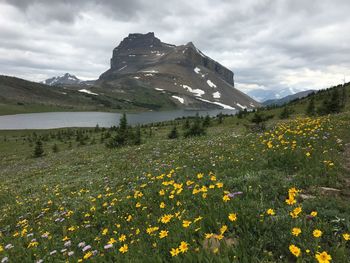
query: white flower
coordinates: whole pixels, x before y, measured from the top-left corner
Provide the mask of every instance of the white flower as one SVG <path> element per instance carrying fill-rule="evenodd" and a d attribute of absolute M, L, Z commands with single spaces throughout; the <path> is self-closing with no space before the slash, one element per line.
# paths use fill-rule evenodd
<path fill-rule="evenodd" d="M 1 263 L 5 263 L 8 262 L 8 257 L 4 257 L 1 261 Z"/>
<path fill-rule="evenodd" d="M 7 248 L 7 250 L 12 248 L 15 247 L 11 244 L 7 244 L 5 247 L 6 250 Z"/>
<path fill-rule="evenodd" d="M 74 255 L 74 251 L 70 251 L 69 253 L 68 251 L 68 256 L 73 256 Z"/>
<path fill-rule="evenodd" d="M 83 247 L 87 244 L 84 242 L 80 242 L 78 245 L 79 248 Z"/>
<path fill-rule="evenodd" d="M 90 247 L 92 246 L 88 245 L 86 246 L 81 250 L 84 252 L 92 248 Z"/>
<path fill-rule="evenodd" d="M 104 249 L 109 249 L 113 247 L 113 244 L 108 244 L 104 246 Z"/>
<path fill-rule="evenodd" d="M 53 255 L 57 253 L 57 250 L 54 250 L 50 252 L 50 255 Z"/>
<path fill-rule="evenodd" d="M 69 240 L 68 242 L 67 240 L 64 244 L 65 247 L 67 247 L 71 246 L 71 241 Z"/>

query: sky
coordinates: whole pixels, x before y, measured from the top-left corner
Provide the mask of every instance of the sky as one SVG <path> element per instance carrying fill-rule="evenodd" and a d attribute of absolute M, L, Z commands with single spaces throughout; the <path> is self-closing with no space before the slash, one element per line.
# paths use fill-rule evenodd
<path fill-rule="evenodd" d="M 15 76 L 29 80 L 38 81 L 68 72 L 82 79 L 96 79 L 102 73 L 108 69 L 113 49 L 130 33 L 141 33 L 154 32 L 156 36 L 164 42 L 179 45 L 185 44 L 191 41 L 205 54 L 232 70 L 235 75 L 235 84 L 237 88 L 246 91 L 257 89 L 267 89 L 278 90 L 288 88 L 300 90 L 325 88 L 350 81 L 350 0 L 319 0 L 315 1 L 295 0 L 151 0 L 0 0 L 0 74 Z"/>

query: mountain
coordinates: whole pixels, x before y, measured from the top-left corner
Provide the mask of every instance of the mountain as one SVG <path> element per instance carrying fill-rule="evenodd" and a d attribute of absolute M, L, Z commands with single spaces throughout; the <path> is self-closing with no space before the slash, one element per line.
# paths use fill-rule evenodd
<path fill-rule="evenodd" d="M 292 95 L 305 90 L 293 88 L 284 88 L 282 89 L 255 89 L 247 91 L 246 93 L 253 98 L 259 102 L 263 102 L 269 100 L 281 99 L 282 98 L 291 95 Z"/>
<path fill-rule="evenodd" d="M 260 104 L 245 94 L 235 89 L 234 85 L 233 72 L 204 54 L 191 42 L 185 45 L 177 46 L 161 42 L 161 40 L 155 37 L 154 32 L 144 34 L 130 34 L 114 49 L 110 64 L 110 68 L 100 76 L 94 85 L 110 90 L 121 95 L 130 94 L 134 94 L 133 99 L 142 99 L 137 97 L 136 93 L 141 91 L 146 96 L 155 92 L 165 94 L 179 108 L 216 108 L 237 109 L 258 107 Z"/>
<path fill-rule="evenodd" d="M 71 85 L 80 84 L 82 81 L 75 76 L 68 73 L 66 73 L 62 76 L 58 76 L 47 79 L 44 81 L 42 83 L 50 86 L 59 85 Z"/>
<path fill-rule="evenodd" d="M 309 95 L 310 94 L 315 92 L 315 90 L 305 90 L 307 91 L 303 91 L 290 95 L 286 96 L 280 99 L 273 99 L 264 101 L 262 104 L 266 106 L 273 105 L 282 105 L 287 103 L 291 101 L 296 99 L 300 99 L 305 97 Z"/>

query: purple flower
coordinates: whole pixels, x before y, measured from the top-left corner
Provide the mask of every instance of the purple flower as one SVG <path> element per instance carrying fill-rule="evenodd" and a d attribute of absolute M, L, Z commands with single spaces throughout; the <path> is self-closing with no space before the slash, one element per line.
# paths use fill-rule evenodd
<path fill-rule="evenodd" d="M 237 195 L 240 195 L 244 193 L 240 191 L 236 192 L 230 193 L 229 192 L 228 197 L 233 198 Z"/>

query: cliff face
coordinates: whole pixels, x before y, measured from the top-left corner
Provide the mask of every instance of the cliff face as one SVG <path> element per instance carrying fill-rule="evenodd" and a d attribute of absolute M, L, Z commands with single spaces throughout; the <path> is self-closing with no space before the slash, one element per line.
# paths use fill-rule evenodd
<path fill-rule="evenodd" d="M 109 70 L 102 74 L 97 82 L 102 86 L 117 90 L 121 92 L 127 93 L 137 86 L 158 91 L 168 95 L 179 107 L 186 108 L 203 108 L 222 107 L 228 109 L 233 109 L 253 108 L 259 105 L 256 101 L 234 88 L 234 76 L 233 72 L 204 54 L 191 42 L 185 45 L 177 46 L 165 43 L 155 37 L 154 33 L 151 32 L 146 34 L 131 34 L 122 40 L 120 44 L 114 49 Z"/>
<path fill-rule="evenodd" d="M 143 68 L 160 63 L 166 62 L 166 56 L 173 52 L 178 53 L 180 52 L 175 52 L 180 49 L 184 52 L 173 59 L 173 63 L 179 63 L 180 60 L 184 66 L 193 67 L 199 65 L 213 71 L 222 77 L 226 81 L 231 84 L 234 84 L 233 77 L 234 73 L 217 62 L 204 55 L 201 51 L 196 48 L 192 42 L 188 43 L 187 45 L 179 46 L 172 45 L 161 42 L 160 39 L 156 38 L 153 32 L 145 34 L 130 34 L 113 50 L 113 54 L 110 63 L 111 67 L 107 74 L 107 75 L 114 74 L 116 75 L 132 73 L 142 69 Z"/>

